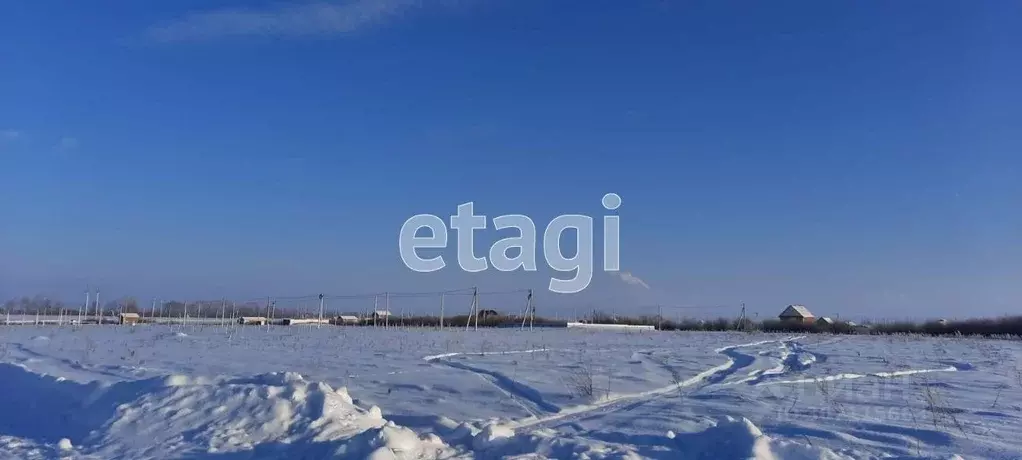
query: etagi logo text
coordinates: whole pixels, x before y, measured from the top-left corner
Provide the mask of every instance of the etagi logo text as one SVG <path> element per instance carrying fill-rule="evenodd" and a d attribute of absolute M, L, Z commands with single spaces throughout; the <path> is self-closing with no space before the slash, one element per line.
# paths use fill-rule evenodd
<path fill-rule="evenodd" d="M 474 252 L 474 231 L 487 229 L 486 215 L 475 215 L 473 201 L 458 205 L 456 215 L 450 216 L 450 228 L 457 231 L 457 257 L 460 268 L 467 272 L 486 271 L 491 265 L 499 271 L 509 272 L 517 270 L 536 271 L 536 226 L 530 217 L 518 214 L 497 216 L 492 219 L 494 228 L 500 230 L 515 228 L 520 235 L 497 240 L 489 249 L 489 258 L 476 256 Z M 549 290 L 558 293 L 569 294 L 581 292 L 590 284 L 593 274 L 593 218 L 585 215 L 569 214 L 557 216 L 549 222 L 543 233 L 543 253 L 546 263 L 551 269 L 561 272 L 574 272 L 574 277 L 569 279 L 550 278 Z M 399 248 L 402 260 L 408 268 L 417 272 L 431 272 L 443 269 L 446 265 L 442 255 L 430 258 L 421 258 L 416 249 L 429 249 L 448 248 L 447 226 L 443 218 L 430 214 L 419 214 L 407 219 L 400 229 Z M 619 246 L 620 216 L 603 216 L 603 271 L 618 271 L 620 262 Z M 560 246 L 562 233 L 570 228 L 576 232 L 576 249 L 573 257 L 565 257 Z M 602 198 L 603 208 L 616 211 L 621 205 L 620 195 L 609 193 Z M 429 236 L 417 236 L 421 228 L 429 228 Z M 519 249 L 517 257 L 508 257 L 508 251 L 514 248 Z"/>

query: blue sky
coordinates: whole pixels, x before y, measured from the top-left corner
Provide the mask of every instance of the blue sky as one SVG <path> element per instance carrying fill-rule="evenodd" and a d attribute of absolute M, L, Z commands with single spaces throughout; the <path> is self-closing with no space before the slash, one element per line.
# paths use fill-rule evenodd
<path fill-rule="evenodd" d="M 985 315 L 1018 312 L 1022 295 L 1022 60 L 1021 4 L 1013 1 L 820 2 L 451 0 L 447 1 L 363 0 L 313 3 L 215 1 L 135 2 L 42 2 L 4 2 L 0 12 L 0 297 L 38 294 L 76 301 L 87 284 L 113 296 L 197 298 L 447 289 L 475 285 L 491 290 L 532 287 L 543 291 L 551 272 L 462 274 L 455 268 L 452 242 L 444 272 L 413 274 L 400 261 L 396 236 L 404 220 L 419 212 L 450 216 L 462 202 L 473 201 L 479 215 L 527 214 L 542 228 L 559 213 L 605 214 L 599 200 L 607 191 L 621 194 L 621 265 L 650 288 L 599 272 L 588 290 L 576 296 L 537 294 L 544 305 L 625 310 L 636 305 L 748 305 L 752 311 L 773 314 L 789 303 L 804 303 L 821 314 L 882 317 Z M 479 253 L 506 234 L 491 229 L 477 234 Z"/>

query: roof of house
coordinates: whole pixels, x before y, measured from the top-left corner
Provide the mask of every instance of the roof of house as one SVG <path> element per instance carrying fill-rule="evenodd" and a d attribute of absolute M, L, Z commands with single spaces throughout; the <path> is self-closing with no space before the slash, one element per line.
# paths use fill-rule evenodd
<path fill-rule="evenodd" d="M 358 318 L 357 316 L 349 315 L 339 315 L 338 318 L 345 320 L 358 320 Z"/>
<path fill-rule="evenodd" d="M 815 317 L 805 306 L 799 305 L 790 305 L 778 316 L 782 318 L 788 317 L 811 318 Z"/>
<path fill-rule="evenodd" d="M 138 313 L 125 312 L 124 313 L 120 313 L 120 317 L 136 318 L 140 317 Z"/>
<path fill-rule="evenodd" d="M 833 324 L 834 322 L 834 320 L 832 318 L 828 317 L 822 317 L 821 316 L 820 321 L 824 323 Z"/>
<path fill-rule="evenodd" d="M 388 316 L 392 313 L 386 310 L 377 310 L 373 313 L 377 316 Z"/>

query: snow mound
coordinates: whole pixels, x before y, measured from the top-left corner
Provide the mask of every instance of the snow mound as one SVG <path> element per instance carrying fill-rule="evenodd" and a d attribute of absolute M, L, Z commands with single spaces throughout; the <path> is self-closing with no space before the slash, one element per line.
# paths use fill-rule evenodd
<path fill-rule="evenodd" d="M 474 458 L 499 458 L 520 460 L 555 459 L 616 460 L 640 460 L 645 458 L 636 451 L 636 446 L 609 443 L 587 437 L 560 433 L 550 429 L 542 429 L 520 434 L 510 435 L 510 431 L 495 425 L 488 425 L 471 439 L 471 447 Z"/>
<path fill-rule="evenodd" d="M 775 440 L 765 435 L 759 428 L 746 418 L 736 418 L 728 416 L 718 421 L 712 426 L 701 432 L 681 434 L 677 434 L 674 439 L 683 458 L 704 459 L 754 459 L 758 460 L 813 459 L 852 459 L 828 449 L 810 446 L 794 442 Z"/>
<path fill-rule="evenodd" d="M 339 458 L 363 458 L 377 460 L 411 458 L 435 458 L 450 450 L 436 435 L 426 435 L 421 437 L 411 430 L 397 425 L 392 422 L 386 422 L 383 426 L 363 431 L 335 450 L 334 455 Z"/>
<path fill-rule="evenodd" d="M 473 440 L 473 448 L 476 450 L 485 450 L 499 447 L 508 442 L 515 434 L 512 429 L 495 424 L 491 424 L 486 426 L 483 430 L 476 435 Z"/>
<path fill-rule="evenodd" d="M 193 457 L 197 455 L 243 453 L 259 458 L 326 458 L 431 459 L 451 450 L 435 436 L 419 437 L 415 432 L 385 420 L 379 408 L 367 411 L 355 406 L 345 389 L 335 390 L 325 383 L 306 381 L 297 373 L 273 373 L 238 379 L 203 379 L 177 375 L 110 385 L 83 384 L 34 373 L 20 366 L 0 364 L 0 405 L 22 412 L 33 408 L 30 419 L 0 417 L 0 433 L 33 443 L 55 445 L 66 451 L 76 444 L 79 452 L 100 458 Z"/>

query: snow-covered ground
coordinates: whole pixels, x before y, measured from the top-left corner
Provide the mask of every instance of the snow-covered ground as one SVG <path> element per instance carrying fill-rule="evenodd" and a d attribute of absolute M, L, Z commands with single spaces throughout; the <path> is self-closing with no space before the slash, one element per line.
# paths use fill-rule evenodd
<path fill-rule="evenodd" d="M 1022 342 L 978 339 L 815 335 L 802 337 L 760 334 L 591 331 L 570 329 L 421 330 L 347 327 L 117 326 L 16 326 L 0 328 L 0 458 L 84 458 L 107 459 L 184 458 L 234 459 L 251 458 L 722 458 L 860 458 L 909 457 L 1018 458 L 1022 443 Z"/>

